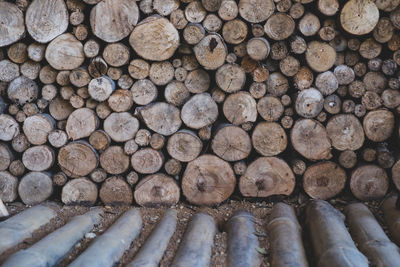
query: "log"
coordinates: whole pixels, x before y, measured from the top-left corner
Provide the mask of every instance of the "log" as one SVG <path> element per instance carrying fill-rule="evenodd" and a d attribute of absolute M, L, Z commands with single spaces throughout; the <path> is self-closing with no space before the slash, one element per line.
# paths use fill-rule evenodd
<path fill-rule="evenodd" d="M 218 129 L 214 136 L 212 140 L 211 147 L 213 152 L 218 156 L 223 159 L 227 161 L 236 161 L 241 160 L 247 158 L 250 154 L 252 146 L 251 145 L 251 140 L 248 134 L 242 128 L 232 125 L 222 125 L 220 129 Z"/>
<path fill-rule="evenodd" d="M 149 104 L 154 101 L 157 97 L 158 96 L 158 92 L 157 88 L 152 81 L 151 81 L 147 79 L 143 79 L 136 81 L 132 86 L 130 90 L 131 90 L 133 100 L 136 104 L 141 105 L 145 105 Z M 168 87 L 168 85 L 167 84 L 166 91 Z"/>
<path fill-rule="evenodd" d="M 52 147 L 59 148 L 65 145 L 68 141 L 68 136 L 66 132 L 61 130 L 52 130 L 48 135 L 48 140 Z"/>
<path fill-rule="evenodd" d="M 119 41 L 128 36 L 138 22 L 139 18 L 139 9 L 134 0 L 119 0 L 115 1 L 107 0 L 105 1 L 101 1 L 92 8 L 90 14 L 90 23 L 93 34 L 105 42 L 111 43 Z"/>
<path fill-rule="evenodd" d="M 306 60 L 310 68 L 317 72 L 324 72 L 330 69 L 334 65 L 336 58 L 336 52 L 333 47 L 326 43 L 317 41 L 313 41 L 308 44 L 307 50 L 305 54 Z"/>
<path fill-rule="evenodd" d="M 294 31 L 295 27 L 295 23 L 293 19 L 288 15 L 285 13 L 278 12 L 273 14 L 268 18 L 268 19 L 264 27 L 264 30 L 268 37 L 274 40 L 278 41 L 287 39 Z"/>
<path fill-rule="evenodd" d="M 239 11 L 238 8 L 236 1 L 232 0 L 225 0 L 227 1 L 222 1 L 219 9 L 218 12 L 219 18 L 220 16 L 222 20 L 229 21 L 235 19 L 237 16 Z"/>
<path fill-rule="evenodd" d="M 97 167 L 98 163 L 98 156 L 96 151 L 90 145 L 85 142 L 81 141 L 77 141 L 70 143 L 60 149 L 57 157 L 58 163 L 64 173 L 68 176 L 74 178 L 87 176 L 90 173 Z"/>
<path fill-rule="evenodd" d="M 88 86 L 88 92 L 92 99 L 93 99 L 100 102 L 107 100 L 115 89 L 115 85 L 114 81 L 110 78 L 106 76 L 102 76 L 102 77 L 94 79 L 91 80 Z"/>
<path fill-rule="evenodd" d="M 163 174 L 157 173 L 145 177 L 137 184 L 135 188 L 134 195 L 135 202 L 142 206 L 146 207 L 162 205 L 169 206 L 176 205 L 180 198 L 180 189 L 176 182 L 173 178 Z"/>
<path fill-rule="evenodd" d="M 47 114 L 39 114 L 26 118 L 23 125 L 23 131 L 27 138 L 30 143 L 36 145 L 41 145 L 47 142 L 48 134 L 53 130 L 55 125 L 53 118 Z"/>
<path fill-rule="evenodd" d="M 226 64 L 217 69 L 216 76 L 216 82 L 219 87 L 219 88 L 228 93 L 233 93 L 242 89 L 246 81 L 246 77 L 245 73 L 242 68 L 238 65 L 234 64 Z"/>
<path fill-rule="evenodd" d="M 78 178 L 69 181 L 63 186 L 61 195 L 61 199 L 64 204 L 69 205 L 87 205 L 91 206 L 95 204 L 98 194 L 98 190 L 96 185 L 87 178 Z"/>
<path fill-rule="evenodd" d="M 74 110 L 70 103 L 67 101 L 59 97 L 57 97 L 51 101 L 49 105 L 49 112 L 52 117 L 56 120 L 60 121 L 62 120 L 66 120 L 69 116 Z"/>
<path fill-rule="evenodd" d="M 293 192 L 295 184 L 295 177 L 291 169 L 284 160 L 274 157 L 260 157 L 255 160 L 248 166 L 244 175 L 240 177 L 239 184 L 239 189 L 242 195 L 246 197 L 267 197 L 273 195 L 289 195 Z"/>
<path fill-rule="evenodd" d="M 259 23 L 264 21 L 268 19 L 273 13 L 275 8 L 275 3 L 271 0 L 258 0 L 254 1 L 246 0 L 240 0 L 238 5 L 240 16 L 246 20 L 247 22 L 254 23 Z"/>
<path fill-rule="evenodd" d="M 0 61 L 0 81 L 5 82 L 10 82 L 20 76 L 20 70 L 19 65 L 16 64 L 6 59 Z"/>
<path fill-rule="evenodd" d="M 23 76 L 19 76 L 10 83 L 9 83 L 7 91 L 8 97 L 12 102 L 22 105 L 28 102 L 31 102 L 37 99 L 38 95 L 38 86 L 35 81 L 32 80 Z"/>
<path fill-rule="evenodd" d="M 11 150 L 8 145 L 4 143 L 0 143 L 0 171 L 4 171 L 7 170 L 14 158 L 14 156 Z"/>
<path fill-rule="evenodd" d="M 208 93 L 203 93 L 201 94 L 197 94 L 192 97 L 186 102 L 182 108 L 181 113 L 181 118 L 185 125 L 191 128 L 195 129 L 199 129 L 203 127 L 211 124 L 215 122 L 218 116 L 218 106 Z"/>
<path fill-rule="evenodd" d="M 160 134 L 167 136 L 171 135 L 176 132 L 180 128 L 182 123 L 181 118 L 181 113 L 179 109 L 173 105 L 162 102 L 156 102 L 143 107 L 137 108 L 138 115 L 144 122 L 148 128 Z"/>
<path fill-rule="evenodd" d="M 340 114 L 336 115 L 329 120 L 326 126 L 327 133 L 332 142 L 332 146 L 336 149 L 341 151 L 348 150 L 356 150 L 362 147 L 365 138 L 363 128 L 359 121 L 354 115 L 350 114 Z"/>
<path fill-rule="evenodd" d="M 66 126 L 66 132 L 69 139 L 75 140 L 90 136 L 97 128 L 99 125 L 99 121 L 94 111 L 88 108 L 81 108 L 74 111 L 69 115 Z"/>
<path fill-rule="evenodd" d="M 207 91 L 209 89 L 210 83 L 210 78 L 207 72 L 201 69 L 197 69 L 190 72 L 188 74 L 186 78 L 184 83 L 189 92 L 196 94 L 202 93 Z"/>
<path fill-rule="evenodd" d="M 295 107 L 297 113 L 301 116 L 305 118 L 313 118 L 317 116 L 322 111 L 324 102 L 324 99 L 321 93 L 317 89 L 313 88 L 309 88 L 309 89 L 302 90 L 298 95 L 296 100 Z"/>
<path fill-rule="evenodd" d="M 118 146 L 109 146 L 100 156 L 100 164 L 103 169 L 108 173 L 113 175 L 120 174 L 124 172 L 128 169 L 129 165 L 129 156 L 127 156 L 124 152 L 122 147 Z"/>
<path fill-rule="evenodd" d="M 20 131 L 19 124 L 17 123 L 13 117 L 7 114 L 0 114 L 0 140 L 5 141 L 10 141 L 12 140 L 19 135 Z"/>
<path fill-rule="evenodd" d="M 279 154 L 285 150 L 287 146 L 287 137 L 285 132 L 283 128 L 278 123 L 272 122 L 260 122 L 255 128 L 253 132 L 251 137 L 253 146 L 256 151 L 263 156 L 274 156 Z"/>
<path fill-rule="evenodd" d="M 375 165 L 365 165 L 355 169 L 352 173 L 350 181 L 350 188 L 352 192 L 357 198 L 361 200 L 366 201 L 377 199 L 384 197 L 389 187 L 389 179 L 387 175 L 385 170 Z"/>
<path fill-rule="evenodd" d="M 202 65 L 205 69 L 210 70 L 214 70 L 218 68 L 223 65 L 227 55 L 227 48 L 225 43 L 223 39 L 217 33 L 212 33 L 204 37 L 198 44 L 194 46 L 193 50 L 195 54 L 196 58 L 200 65 Z"/>
<path fill-rule="evenodd" d="M 136 134 L 135 139 L 134 139 L 136 144 L 140 146 L 148 146 L 150 142 L 151 135 L 150 131 L 149 131 L 145 129 L 139 129 L 137 133 Z"/>
<path fill-rule="evenodd" d="M 40 203 L 48 199 L 52 195 L 53 191 L 53 184 L 51 178 L 47 173 L 41 172 L 30 172 L 21 178 L 18 187 L 18 194 L 22 201 L 27 205 L 35 205 Z"/>
<path fill-rule="evenodd" d="M 108 116 L 104 121 L 103 127 L 105 132 L 111 137 L 111 139 L 117 142 L 123 142 L 132 139 L 135 135 L 139 128 L 139 121 L 128 112 L 122 112 L 120 113 L 113 113 Z"/>
<path fill-rule="evenodd" d="M 400 238 L 398 228 L 399 230 L 399 221 L 400 213 L 396 205 L 398 196 L 391 196 L 384 200 L 381 210 L 383 211 L 383 213 L 384 219 L 389 231 L 391 239 L 398 245 L 400 244 Z"/>
<path fill-rule="evenodd" d="M 381 142 L 387 140 L 391 136 L 394 129 L 394 116 L 392 112 L 388 110 L 384 109 L 379 109 L 368 112 L 364 118 L 363 122 L 363 126 L 365 134 L 367 138 L 374 142 Z"/>
<path fill-rule="evenodd" d="M 179 45 L 180 40 L 178 32 L 172 23 L 167 20 L 167 19 L 155 16 L 152 16 L 143 21 L 136 26 L 130 35 L 129 42 L 132 47 L 138 55 L 147 60 L 157 61 L 161 61 L 169 59 L 172 56 Z"/>
<path fill-rule="evenodd" d="M 295 150 L 299 153 L 306 158 L 310 160 L 316 160 L 329 159 L 333 156 L 330 151 L 331 149 L 331 142 L 329 138 L 326 130 L 324 126 L 318 122 L 314 120 L 310 119 L 301 119 L 296 122 L 291 131 L 291 142 Z"/>
<path fill-rule="evenodd" d="M 303 187 L 306 193 L 311 197 L 315 199 L 321 199 L 325 200 L 336 196 L 345 188 L 347 177 L 346 172 L 337 164 L 331 161 L 327 161 L 323 162 L 317 163 L 307 168 L 303 176 Z"/>
<path fill-rule="evenodd" d="M 214 237 L 217 230 L 213 217 L 207 214 L 203 213 L 196 213 L 193 217 L 187 228 L 182 241 L 175 256 L 174 260 L 171 266 L 175 267 L 192 266 L 209 266 L 211 261 L 211 256 L 213 244 Z"/>
<path fill-rule="evenodd" d="M 164 162 L 164 158 L 163 154 L 159 151 L 151 148 L 145 148 L 139 150 L 132 155 L 131 160 L 131 164 L 133 169 L 139 173 L 144 174 L 151 174 L 155 173 L 160 170 Z"/>
<path fill-rule="evenodd" d="M 223 160 L 213 155 L 205 154 L 190 162 L 188 164 L 182 178 L 182 190 L 184 195 L 189 202 L 198 205 L 204 205 L 209 206 L 218 204 L 224 201 L 232 194 L 236 184 L 236 179 L 230 164 Z"/>
<path fill-rule="evenodd" d="M 290 206 L 281 202 L 279 202 L 273 206 L 272 210 L 269 216 L 269 221 L 267 227 L 267 229 L 270 240 L 271 258 L 270 263 L 272 267 L 282 267 L 290 265 L 305 267 L 309 266 L 308 264 L 306 255 L 302 240 L 302 230 L 295 213 L 294 209 Z"/>
<path fill-rule="evenodd" d="M 57 70 L 72 70 L 81 66 L 85 58 L 84 56 L 83 47 L 82 43 L 76 39 L 73 35 L 69 33 L 65 33 L 57 37 L 47 46 L 45 56 L 46 59 L 51 66 L 52 67 Z"/>
<path fill-rule="evenodd" d="M 25 167 L 29 170 L 34 171 L 38 171 L 38 172 L 47 170 L 52 167 L 55 161 L 55 154 L 53 150 L 48 146 L 44 145 L 39 145 L 41 146 L 33 146 L 24 151 L 23 155 L 22 156 L 22 161 Z"/>
<path fill-rule="evenodd" d="M 180 106 L 184 104 L 189 98 L 190 97 L 190 93 L 189 91 L 183 83 L 179 81 L 171 81 L 166 87 L 164 91 L 164 96 L 167 102 L 171 104 L 176 106 Z"/>
<path fill-rule="evenodd" d="M 330 205 L 329 203 L 322 200 L 313 200 L 306 207 L 307 226 L 310 231 L 310 236 L 313 246 L 316 259 L 316 266 L 323 266 L 327 267 L 334 266 L 369 266 L 367 258 L 358 250 L 346 228 L 343 214 Z"/>
<path fill-rule="evenodd" d="M 255 234 L 254 223 L 255 219 L 252 214 L 244 211 L 238 211 L 231 217 L 227 223 L 228 241 L 228 265 L 237 267 L 242 266 L 260 266 L 261 260 L 257 250 L 259 247 L 258 239 Z"/>
<path fill-rule="evenodd" d="M 177 223 L 177 213 L 175 209 L 170 209 L 165 212 L 163 219 L 159 222 L 154 230 L 136 255 L 133 261 L 126 266 L 131 267 L 142 267 L 140 266 L 154 267 L 158 266 L 166 250 L 170 240 L 175 231 Z"/>
<path fill-rule="evenodd" d="M 340 14 L 340 22 L 342 27 L 348 32 L 355 35 L 363 35 L 368 33 L 372 31 L 375 27 L 378 22 L 379 18 L 379 11 L 377 7 L 374 2 L 367 0 L 358 1 L 352 0 L 346 3 L 343 7 Z"/>
<path fill-rule="evenodd" d="M 351 150 L 346 150 L 342 152 L 341 152 L 338 159 L 340 165 L 347 169 L 352 169 L 357 163 L 357 153 Z"/>
<path fill-rule="evenodd" d="M 247 122 L 255 122 L 257 117 L 257 107 L 256 102 L 252 96 L 246 92 L 242 91 L 229 95 L 224 102 L 223 107 L 223 112 L 225 116 L 229 122 L 235 125 L 240 125 Z"/>
<path fill-rule="evenodd" d="M 311 13 L 307 12 L 300 20 L 298 26 L 299 30 L 303 35 L 307 37 L 315 35 L 319 30 L 321 25 L 320 24 L 319 18 L 315 15 Z"/>
<path fill-rule="evenodd" d="M 131 205 L 133 200 L 132 192 L 130 187 L 121 177 L 117 176 L 111 176 L 105 180 L 102 184 L 99 194 L 99 196 L 104 205 L 120 205 L 118 204 L 127 205 Z"/>
<path fill-rule="evenodd" d="M 18 178 L 6 171 L 0 171 L 0 199 L 5 202 L 7 203 L 9 202 L 13 202 L 17 199 L 18 195 L 18 191 L 17 191 L 19 180 L 18 182 Z"/>
<path fill-rule="evenodd" d="M 393 243 L 389 239 L 372 213 L 364 204 L 360 203 L 348 204 L 345 209 L 346 219 L 348 223 L 352 237 L 358 245 L 358 247 L 362 253 L 367 256 L 370 263 L 371 264 L 386 266 L 395 266 L 400 260 L 400 255 L 398 247 Z"/>
<path fill-rule="evenodd" d="M 155 62 L 150 66 L 149 73 L 149 77 L 151 81 L 155 84 L 159 86 L 168 84 L 174 77 L 174 69 L 172 64 L 168 61 L 163 61 L 161 62 Z"/>
<path fill-rule="evenodd" d="M 25 20 L 26 22 L 27 30 L 32 38 L 36 41 L 40 43 L 47 43 L 51 41 L 66 31 L 68 26 L 68 14 L 67 7 L 64 1 L 60 0 L 48 0 L 44 1 L 34 0 L 29 6 L 26 12 Z"/>
<path fill-rule="evenodd" d="M 181 130 L 171 136 L 168 140 L 167 146 L 167 150 L 170 156 L 179 161 L 184 162 L 189 162 L 197 158 L 200 154 L 203 148 L 203 144 L 199 137 L 195 133 L 191 131 L 185 130 Z"/>

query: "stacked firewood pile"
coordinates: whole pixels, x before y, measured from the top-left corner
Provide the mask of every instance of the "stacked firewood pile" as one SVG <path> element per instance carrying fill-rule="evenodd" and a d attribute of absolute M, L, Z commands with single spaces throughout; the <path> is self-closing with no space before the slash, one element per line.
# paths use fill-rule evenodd
<path fill-rule="evenodd" d="M 200 1 L 184 0 L 26 0 L 0 1 L 0 195 L 2 201 L 11 202 L 19 198 L 26 204 L 39 203 L 51 197 L 60 198 L 65 204 L 80 203 L 93 204 L 99 199 L 105 204 L 136 202 L 140 205 L 175 204 L 181 199 L 197 205 L 215 205 L 227 199 L 234 193 L 246 197 L 266 197 L 274 195 L 290 195 L 298 184 L 312 198 L 326 199 L 336 196 L 347 187 L 360 201 L 382 198 L 393 184 L 400 189 L 400 176 L 398 115 L 400 111 L 400 84 L 398 68 L 400 61 L 400 0 L 351 0 L 344 3 L 334 0 L 204 0 Z"/>

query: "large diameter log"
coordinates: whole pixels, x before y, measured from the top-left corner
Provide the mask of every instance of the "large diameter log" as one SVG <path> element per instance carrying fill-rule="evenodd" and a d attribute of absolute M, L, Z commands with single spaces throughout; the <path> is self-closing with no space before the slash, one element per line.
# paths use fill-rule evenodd
<path fill-rule="evenodd" d="M 203 144 L 201 140 L 194 132 L 186 130 L 180 130 L 171 136 L 168 140 L 167 146 L 167 150 L 170 156 L 179 161 L 184 162 L 188 162 L 193 160 L 197 158 L 200 154 L 203 147 Z"/>
<path fill-rule="evenodd" d="M 234 214 L 230 219 L 227 224 L 228 238 L 228 266 L 237 267 L 243 266 L 256 267 L 260 266 L 261 262 L 260 256 L 257 250 L 259 246 L 258 238 L 255 234 L 254 223 L 255 219 L 253 215 L 245 211 L 239 211 Z"/>
<path fill-rule="evenodd" d="M 29 208 L 10 218 L 0 223 L 0 234 L 2 237 L 0 240 L 0 254 L 13 247 L 20 243 L 26 239 L 32 237 L 34 231 L 47 224 L 52 219 L 56 217 L 58 208 L 56 205 L 39 205 Z"/>
<path fill-rule="evenodd" d="M 61 35 L 56 38 L 47 46 L 46 50 L 45 57 L 48 62 L 54 69 L 59 70 L 72 70 L 77 68 L 81 66 L 85 58 L 83 50 L 83 46 L 81 42 L 76 39 L 71 33 L 66 33 Z"/>
<path fill-rule="evenodd" d="M 30 172 L 23 177 L 20 182 L 18 186 L 18 194 L 22 201 L 27 205 L 34 205 L 42 202 L 48 199 L 52 195 L 53 191 L 53 183 L 51 177 L 47 173 L 41 172 Z"/>
<path fill-rule="evenodd" d="M 326 126 L 327 133 L 332 142 L 332 146 L 338 150 L 342 151 L 347 150 L 356 150 L 362 147 L 365 137 L 363 128 L 358 118 L 351 114 L 340 114 L 336 115 L 329 120 Z"/>
<path fill-rule="evenodd" d="M 215 75 L 216 82 L 219 87 L 220 88 L 224 91 L 230 93 L 232 93 L 241 90 L 244 85 L 246 81 L 246 75 L 244 71 L 240 66 L 241 65 L 233 64 L 224 64 L 223 66 L 219 67 Z"/>
<path fill-rule="evenodd" d="M 25 30 L 24 17 L 22 11 L 17 7 L 18 6 L 8 2 L 2 1 L 0 4 L 0 19 L 3 23 L 0 24 L 0 32 L 2 37 L 0 40 L 0 48 L 14 43 L 23 37 Z"/>
<path fill-rule="evenodd" d="M 364 267 L 369 266 L 367 258 L 357 249 L 344 223 L 344 216 L 337 210 L 327 202 L 320 200 L 312 200 L 307 206 L 306 210 L 307 226 L 309 230 L 311 241 L 313 246 L 316 259 L 316 266 L 321 267 L 351 266 Z"/>
<path fill-rule="evenodd" d="M 340 16 L 340 22 L 342 27 L 348 32 L 355 35 L 362 35 L 366 34 L 370 32 L 374 29 L 378 22 L 379 18 L 379 11 L 377 7 L 373 1 L 367 0 L 363 0 L 359 1 L 355 0 L 351 0 L 346 3 L 342 9 Z"/>
<path fill-rule="evenodd" d="M 279 154 L 285 150 L 287 146 L 287 136 L 284 130 L 278 123 L 272 122 L 260 122 L 255 128 L 252 135 L 252 143 L 255 150 L 259 153 L 264 156 L 274 156 Z"/>
<path fill-rule="evenodd" d="M 86 266 L 113 266 L 121 258 L 125 251 L 129 248 L 132 241 L 138 237 L 142 228 L 142 218 L 139 210 L 132 208 L 124 213 L 107 231 L 93 241 L 89 247 L 72 262 L 69 266 L 73 267 Z"/>
<path fill-rule="evenodd" d="M 384 201 L 382 206 L 383 216 L 384 214 L 384 219 L 389 231 L 391 239 L 399 246 L 400 244 L 400 210 L 398 209 L 396 204 L 398 200 L 398 196 L 391 196 Z"/>
<path fill-rule="evenodd" d="M 97 199 L 98 195 L 98 190 L 96 185 L 87 178 L 79 178 L 68 181 L 63 187 L 61 195 L 61 199 L 64 204 L 69 205 L 94 205 Z"/>
<path fill-rule="evenodd" d="M 133 169 L 138 172 L 142 174 L 151 174 L 155 173 L 160 170 L 164 162 L 164 157 L 161 151 L 155 150 L 151 148 L 145 148 L 140 150 L 139 150 L 134 153 L 131 158 L 131 164 Z"/>
<path fill-rule="evenodd" d="M 297 113 L 301 116 L 305 118 L 313 118 L 318 116 L 322 110 L 323 109 L 324 99 L 322 95 L 319 91 L 314 88 L 310 88 L 308 89 L 302 90 L 298 95 L 296 99 L 295 108 Z"/>
<path fill-rule="evenodd" d="M 20 132 L 20 128 L 18 122 L 11 116 L 7 114 L 0 114 L 0 140 L 5 141 L 9 141 L 13 140 L 16 136 L 18 136 Z"/>
<path fill-rule="evenodd" d="M 137 118 L 133 116 L 128 112 L 123 112 L 119 113 L 113 113 L 108 116 L 104 121 L 104 127 L 103 125 L 104 130 L 114 141 L 119 142 L 124 142 L 134 138 L 139 128 L 139 122 Z"/>
<path fill-rule="evenodd" d="M 193 48 L 196 58 L 200 65 L 202 65 L 205 69 L 210 70 L 214 70 L 218 68 L 224 64 L 227 54 L 228 54 L 226 45 L 224 41 L 221 36 L 215 33 L 213 33 L 206 36 Z"/>
<path fill-rule="evenodd" d="M 214 220 L 210 215 L 203 213 L 196 213 L 193 217 L 187 228 L 182 241 L 177 252 L 173 262 L 171 266 L 176 267 L 196 266 L 201 267 L 206 267 L 210 265 L 212 248 L 213 247 L 214 239 L 217 229 Z"/>
<path fill-rule="evenodd" d="M 165 212 L 164 218 L 158 224 L 144 244 L 136 255 L 133 261 L 126 266 L 130 267 L 158 267 L 161 260 L 166 250 L 170 240 L 175 231 L 177 223 L 177 213 L 175 209 L 170 209 Z"/>
<path fill-rule="evenodd" d="M 365 134 L 367 138 L 374 142 L 381 142 L 387 140 L 391 136 L 394 129 L 395 118 L 392 112 L 388 110 L 384 109 L 377 109 L 379 110 L 374 110 L 367 113 L 368 114 L 364 117 L 363 124 Z"/>
<path fill-rule="evenodd" d="M 223 160 L 213 155 L 205 154 L 190 162 L 188 164 L 182 178 L 182 187 L 183 193 L 187 200 L 192 203 L 198 205 L 216 205 L 226 200 L 233 193 L 236 183 L 236 178 L 230 164 Z"/>
<path fill-rule="evenodd" d="M 272 14 L 267 21 L 264 27 L 264 30 L 268 37 L 272 39 L 277 41 L 286 39 L 287 38 L 292 34 L 295 28 L 295 24 L 294 20 L 290 16 L 285 13 L 278 12 L 273 14 Z"/>
<path fill-rule="evenodd" d="M 22 156 L 22 161 L 24 165 L 28 170 L 35 171 L 43 171 L 49 169 L 54 164 L 55 160 L 55 153 L 49 146 L 43 145 L 39 146 L 35 146 L 31 147 L 24 151 L 23 155 Z"/>
<path fill-rule="evenodd" d="M 100 156 L 100 164 L 101 166 L 107 173 L 115 175 L 116 174 L 120 174 L 124 172 L 129 168 L 129 164 L 130 160 L 128 155 L 126 155 L 122 147 L 118 146 L 109 146 Z"/>
<path fill-rule="evenodd" d="M 137 203 L 142 206 L 150 206 L 165 205 L 169 206 L 176 205 L 180 198 L 180 189 L 176 182 L 173 178 L 163 174 L 159 173 L 145 177 L 136 185 L 134 193 L 134 198 Z"/>
<path fill-rule="evenodd" d="M 54 129 L 55 123 L 53 118 L 47 114 L 36 114 L 25 119 L 23 126 L 23 130 L 28 140 L 32 144 L 37 145 L 41 145 L 47 142 L 48 138 L 48 134 Z"/>
<path fill-rule="evenodd" d="M 274 157 L 260 157 L 254 161 L 248 166 L 244 175 L 240 177 L 239 185 L 239 189 L 242 195 L 246 197 L 267 197 L 273 195 L 289 195 L 293 192 L 295 185 L 295 177 L 291 169 L 284 160 Z"/>
<path fill-rule="evenodd" d="M 317 163 L 309 167 L 305 172 L 303 176 L 303 188 L 308 195 L 313 198 L 326 200 L 333 197 L 337 195 L 344 189 L 346 184 L 347 178 L 346 172 L 337 164 L 330 161 L 323 162 Z"/>
<path fill-rule="evenodd" d="M 255 122 L 257 118 L 257 105 L 255 99 L 247 92 L 241 91 L 236 93 L 229 95 L 224 102 L 223 107 L 223 112 L 225 116 L 229 122 L 235 125 L 240 125 L 247 122 Z"/>
<path fill-rule="evenodd" d="M 66 126 L 66 131 L 69 139 L 75 140 L 90 136 L 91 133 L 95 131 L 99 124 L 99 120 L 96 115 L 94 111 L 88 108 L 81 108 L 74 111 L 69 115 Z"/>
<path fill-rule="evenodd" d="M 17 188 L 18 186 L 18 178 L 6 171 L 1 171 L 0 174 L 0 199 L 5 202 L 11 202 L 15 201 L 18 196 Z"/>
<path fill-rule="evenodd" d="M 110 43 L 116 42 L 121 40 L 129 35 L 139 19 L 139 10 L 134 0 L 108 0 L 100 2 L 92 8 L 90 15 L 90 21 L 92 32 L 98 37 L 104 41 Z"/>
<path fill-rule="evenodd" d="M 169 59 L 174 54 L 180 43 L 179 33 L 172 23 L 168 19 L 158 16 L 153 16 L 145 19 L 137 25 L 130 35 L 129 42 L 132 47 L 138 55 L 145 59 L 153 61 L 161 61 Z"/>
<path fill-rule="evenodd" d="M 331 149 L 331 142 L 329 138 L 326 130 L 324 126 L 320 123 L 314 120 L 310 119 L 301 119 L 296 122 L 291 131 L 291 141 L 294 148 L 299 153 L 306 158 L 310 160 L 316 160 L 329 159 L 333 156 L 330 151 Z"/>
<path fill-rule="evenodd" d="M 355 203 L 353 204 L 349 204 L 345 209 L 346 219 L 348 223 L 352 237 L 357 244 L 360 251 L 368 257 L 371 265 L 380 266 L 396 266 L 400 261 L 400 257 L 399 248 L 393 243 L 389 239 L 374 216 L 368 208 L 368 207 L 361 203 Z"/>
<path fill-rule="evenodd" d="M 11 150 L 8 145 L 4 144 L 5 143 L 0 143 L 0 171 L 4 171 L 8 169 L 10 165 L 14 158 L 13 154 Z"/>
<path fill-rule="evenodd" d="M 212 98 L 208 93 L 204 93 L 200 94 L 197 94 L 192 97 L 186 102 L 182 108 L 181 113 L 181 118 L 184 123 L 189 127 L 195 129 L 199 129 L 203 127 L 211 124 L 215 122 L 218 116 L 218 106 Z"/>
<path fill-rule="evenodd" d="M 273 13 L 275 9 L 275 5 L 273 1 L 271 0 L 258 0 L 254 1 L 246 0 L 240 0 L 238 5 L 239 11 L 240 16 L 250 23 L 259 23 L 264 21 L 270 17 Z"/>
<path fill-rule="evenodd" d="M 19 76 L 10 83 L 7 90 L 8 97 L 12 102 L 17 103 L 21 105 L 25 104 L 25 103 L 34 101 L 38 97 L 38 93 L 39 91 L 38 86 L 35 81 L 32 80 L 24 76 Z"/>
<path fill-rule="evenodd" d="M 385 170 L 375 165 L 364 165 L 354 170 L 351 176 L 350 183 L 350 188 L 352 192 L 357 198 L 361 200 L 366 201 L 377 199 L 384 197 L 389 187 L 389 179 Z"/>
<path fill-rule="evenodd" d="M 26 22 L 27 30 L 32 38 L 36 41 L 40 43 L 47 43 L 66 31 L 67 30 L 69 21 L 67 7 L 63 0 L 34 0 L 29 6 L 26 12 L 26 16 L 25 18 Z"/>
<path fill-rule="evenodd" d="M 324 72 L 330 69 L 334 65 L 336 58 L 336 52 L 334 48 L 327 43 L 317 41 L 313 41 L 308 44 L 308 47 L 306 53 L 306 60 L 310 68 L 317 72 Z"/>
<path fill-rule="evenodd" d="M 173 105 L 162 102 L 156 102 L 143 107 L 137 109 L 138 114 L 144 122 L 148 128 L 162 135 L 169 136 L 176 132 L 180 127 L 182 123 L 181 118 L 181 113 L 179 109 Z"/>
<path fill-rule="evenodd" d="M 26 267 L 31 266 L 54 266 L 83 238 L 85 234 L 92 230 L 95 225 L 100 223 L 102 211 L 100 208 L 96 208 L 82 215 L 74 217 L 70 222 L 45 237 L 27 249 L 19 251 L 9 257 L 3 265 L 7 267 L 16 266 Z"/>
<path fill-rule="evenodd" d="M 302 230 L 295 213 L 293 207 L 281 202 L 274 205 L 270 214 L 267 229 L 270 241 L 271 259 L 270 263 L 272 267 L 285 267 L 289 266 L 308 267 L 308 264 L 306 255 L 302 240 Z"/>
<path fill-rule="evenodd" d="M 251 151 L 251 140 L 247 132 L 241 128 L 237 126 L 231 125 L 223 125 L 216 133 L 212 141 L 211 146 L 214 153 L 223 159 L 227 161 L 236 161 L 244 159 L 248 157 Z"/>
<path fill-rule="evenodd" d="M 82 177 L 87 175 L 93 171 L 97 166 L 99 161 L 97 152 L 88 144 L 80 141 L 76 141 L 68 144 L 60 149 L 58 155 L 58 163 L 64 173 L 68 176 L 73 178 Z"/>
<path fill-rule="evenodd" d="M 121 177 L 113 176 L 106 179 L 103 183 L 99 192 L 99 196 L 104 205 L 117 205 L 119 204 L 128 205 L 132 203 L 133 198 L 131 189 L 128 183 L 124 181 Z"/>

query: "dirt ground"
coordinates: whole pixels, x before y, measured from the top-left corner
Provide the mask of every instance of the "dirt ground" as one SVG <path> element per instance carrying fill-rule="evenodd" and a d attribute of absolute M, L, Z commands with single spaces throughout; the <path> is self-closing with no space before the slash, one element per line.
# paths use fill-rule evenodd
<path fill-rule="evenodd" d="M 266 231 L 266 227 L 268 220 L 268 216 L 274 203 L 282 200 L 278 198 L 269 201 L 250 202 L 241 200 L 230 200 L 219 206 L 212 208 L 198 207 L 185 204 L 179 204 L 173 207 L 178 211 L 178 221 L 177 228 L 170 242 L 162 260 L 160 266 L 170 266 L 185 231 L 187 225 L 193 215 L 199 212 L 204 212 L 212 215 L 218 227 L 219 231 L 215 236 L 211 262 L 211 266 L 215 266 L 220 267 L 227 266 L 227 234 L 225 230 L 225 224 L 234 213 L 235 211 L 244 210 L 251 212 L 255 217 L 255 224 L 256 234 L 259 240 L 259 249 L 263 267 L 269 266 L 269 257 L 268 253 L 269 249 L 268 236 Z M 78 206 L 62 207 L 56 218 L 46 225 L 34 233 L 33 237 L 24 242 L 16 247 L 11 249 L 0 257 L 0 264 L 10 255 L 20 249 L 26 248 L 63 225 L 70 220 L 71 217 L 82 214 L 89 210 L 89 207 Z M 160 220 L 168 207 L 150 208 L 146 208 L 140 207 L 143 221 L 143 227 L 140 235 L 131 245 L 130 249 L 126 251 L 120 261 L 116 266 L 124 266 L 132 260 L 149 235 Z M 110 207 L 105 205 L 102 221 L 91 231 L 98 237 L 103 232 L 124 212 L 131 207 L 124 206 Z M 291 205 L 295 208 L 301 225 L 305 230 L 304 224 L 303 211 L 308 199 L 304 194 L 300 193 L 292 197 L 283 199 L 282 201 Z M 88 247 L 93 240 L 93 236 L 87 235 L 73 249 L 57 266 L 66 266 Z M 365 203 L 374 213 L 380 223 L 384 226 L 380 206 L 383 201 L 374 201 Z M 351 197 L 344 196 L 330 200 L 330 203 L 340 210 L 347 204 L 355 200 Z M 8 205 L 8 209 L 11 214 L 16 214 L 27 207 L 21 203 L 12 203 Z M 311 264 L 313 262 L 311 245 L 307 237 L 309 235 L 304 231 L 304 244 Z"/>

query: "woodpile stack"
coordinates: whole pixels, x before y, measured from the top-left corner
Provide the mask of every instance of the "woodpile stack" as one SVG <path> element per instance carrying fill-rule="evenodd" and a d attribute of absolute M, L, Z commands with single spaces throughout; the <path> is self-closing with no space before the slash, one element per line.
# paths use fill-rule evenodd
<path fill-rule="evenodd" d="M 159 204 L 174 205 L 181 199 L 199 205 L 217 205 L 235 194 L 251 198 L 292 194 L 297 186 L 312 198 L 329 199 L 348 189 L 361 201 L 382 198 L 392 184 L 400 190 L 399 132 L 400 94 L 400 1 L 351 0 L 344 3 L 337 0 L 105 0 L 0 0 L 0 199 L 7 203 L 19 199 L 30 206 L 52 197 L 61 199 L 65 204 L 84 203 L 91 205 L 100 200 L 105 204 L 134 203 L 145 206 Z"/>

